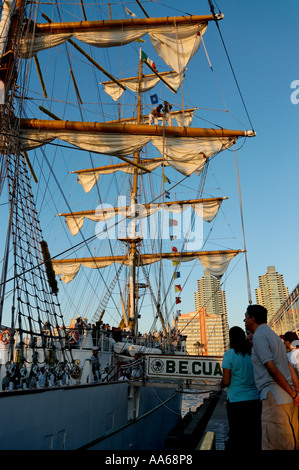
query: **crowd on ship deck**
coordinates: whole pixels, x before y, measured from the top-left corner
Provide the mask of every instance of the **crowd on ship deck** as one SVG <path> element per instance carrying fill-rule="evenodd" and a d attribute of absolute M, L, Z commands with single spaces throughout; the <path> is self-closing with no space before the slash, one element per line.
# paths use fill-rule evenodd
<path fill-rule="evenodd" d="M 91 331 L 92 335 L 94 351 L 90 359 L 94 370 L 89 381 L 97 381 L 114 379 L 115 371 L 110 374 L 109 367 L 100 372 L 98 357 L 98 353 L 100 349 L 109 350 L 109 339 L 113 339 L 116 343 L 120 343 L 144 346 L 151 348 L 158 348 L 164 351 L 173 351 L 179 348 L 183 350 L 185 337 L 178 331 L 172 330 L 167 334 L 162 331 L 155 331 L 148 333 L 133 335 L 131 331 L 126 328 L 116 327 L 112 327 L 107 323 L 99 321 L 94 324 L 88 323 L 80 317 L 77 317 L 71 328 L 67 328 L 66 340 L 72 348 L 80 348 L 86 330 Z M 6 374 L 2 382 L 2 391 L 6 390 L 19 389 L 24 387 L 31 388 L 60 385 L 65 385 L 70 383 L 70 379 L 74 374 L 74 370 L 65 364 L 61 363 L 45 364 L 45 366 L 38 366 L 35 360 L 28 369 L 25 364 L 14 363 L 8 364 Z M 135 357 L 130 359 L 132 363 L 124 367 L 116 377 L 120 376 L 122 380 L 127 379 L 129 375 L 133 378 L 141 377 L 143 373 L 141 355 L 135 353 Z M 46 345 L 52 333 L 55 333 L 47 321 L 42 328 L 42 333 L 44 336 L 40 341 Z M 33 337 L 34 344 L 37 348 L 37 338 Z"/>
<path fill-rule="evenodd" d="M 164 350 L 168 347 L 171 349 L 177 349 L 181 350 L 184 346 L 185 336 L 178 330 L 173 329 L 167 334 L 162 330 L 143 334 L 139 332 L 135 336 L 129 329 L 125 328 L 111 326 L 107 323 L 103 323 L 103 321 L 99 321 L 94 324 L 88 323 L 89 324 L 84 323 L 82 319 L 78 317 L 74 326 L 75 330 L 78 330 L 82 337 L 86 328 L 92 331 L 93 345 L 98 347 L 100 338 L 104 335 L 107 338 L 111 338 L 116 342 L 130 342 L 134 344 L 142 345 L 152 347 L 158 347 Z"/>
<path fill-rule="evenodd" d="M 267 325 L 267 309 L 260 305 L 249 305 L 245 314 L 245 330 L 237 326 L 232 327 L 229 331 L 230 347 L 224 354 L 222 364 L 223 375 L 221 386 L 227 389 L 227 414 L 229 430 L 225 448 L 229 451 L 247 450 L 250 442 L 250 451 L 269 450 L 299 450 L 299 340 L 297 335 L 293 330 L 279 336 Z"/>

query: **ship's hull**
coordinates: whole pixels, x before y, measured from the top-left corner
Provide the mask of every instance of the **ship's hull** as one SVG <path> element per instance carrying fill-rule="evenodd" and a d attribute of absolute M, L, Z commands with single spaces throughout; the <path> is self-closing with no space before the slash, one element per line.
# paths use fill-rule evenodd
<path fill-rule="evenodd" d="M 29 390 L 8 391 L 0 393 L 0 411 L 3 424 L 0 429 L 0 450 L 73 450 L 82 449 L 105 450 L 156 450 L 163 449 L 166 436 L 176 423 L 180 414 L 181 394 L 175 394 L 174 389 L 140 386 L 134 387 L 125 382 L 114 382 Z M 175 396 L 164 406 L 160 404 L 172 396 Z"/>

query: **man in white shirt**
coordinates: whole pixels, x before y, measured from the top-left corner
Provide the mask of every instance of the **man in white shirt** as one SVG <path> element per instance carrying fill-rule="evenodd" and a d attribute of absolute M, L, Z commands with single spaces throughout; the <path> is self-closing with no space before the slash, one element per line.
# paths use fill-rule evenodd
<path fill-rule="evenodd" d="M 159 125 L 158 118 L 159 117 L 163 117 L 162 109 L 163 105 L 160 104 L 160 105 L 152 109 L 149 114 L 149 123 L 150 125 L 154 123 L 155 125 Z"/>
<path fill-rule="evenodd" d="M 280 337 L 267 326 L 267 310 L 263 307 L 259 305 L 249 305 L 245 314 L 245 319 L 244 319 L 246 330 L 250 331 L 253 335 L 252 361 L 254 369 L 255 382 L 260 394 L 260 398 L 262 401 L 262 450 L 292 450 L 299 449 L 298 428 L 299 384 L 295 371 L 289 364 L 287 359 L 285 347 Z"/>
<path fill-rule="evenodd" d="M 299 341 L 296 333 L 292 331 L 287 331 L 283 337 L 284 342 L 287 349 L 287 356 L 290 363 L 293 367 L 297 373 L 298 376 L 299 372 Z"/>

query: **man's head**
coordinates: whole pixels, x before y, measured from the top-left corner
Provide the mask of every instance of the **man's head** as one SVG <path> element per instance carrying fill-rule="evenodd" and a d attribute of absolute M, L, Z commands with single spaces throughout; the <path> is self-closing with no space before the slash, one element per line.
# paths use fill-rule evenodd
<path fill-rule="evenodd" d="M 287 342 L 285 341 L 292 343 L 294 341 L 298 340 L 298 337 L 296 333 L 292 331 L 287 331 L 289 332 L 286 332 L 283 336 L 284 341 Z"/>
<path fill-rule="evenodd" d="M 254 332 L 260 324 L 267 323 L 267 309 L 264 307 L 260 305 L 255 304 L 253 305 L 249 305 L 245 314 L 245 320 L 244 318 L 245 326 L 246 330 L 251 332 L 254 333 Z"/>
<path fill-rule="evenodd" d="M 298 337 L 296 333 L 292 331 L 288 331 L 283 335 L 281 336 L 288 350 L 291 350 L 299 347 L 299 344 Z"/>

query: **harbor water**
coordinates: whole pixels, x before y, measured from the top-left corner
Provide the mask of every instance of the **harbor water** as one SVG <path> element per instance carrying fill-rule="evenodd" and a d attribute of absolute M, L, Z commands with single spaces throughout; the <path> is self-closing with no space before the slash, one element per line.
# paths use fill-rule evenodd
<path fill-rule="evenodd" d="M 186 391 L 183 394 L 181 410 L 182 419 L 189 411 L 195 412 L 194 411 L 203 403 L 204 399 L 209 397 L 210 392 L 205 393 L 201 391 L 200 392 L 194 391 Z"/>
<path fill-rule="evenodd" d="M 227 439 L 228 431 L 228 425 L 226 407 L 226 396 L 221 395 L 218 403 L 207 425 L 206 431 L 207 430 L 215 434 L 215 450 L 225 450 L 225 443 Z M 185 390 L 183 396 L 182 401 L 181 412 L 182 418 L 190 411 L 194 413 L 199 406 L 203 403 L 205 399 L 209 397 L 210 392 L 193 392 Z"/>

